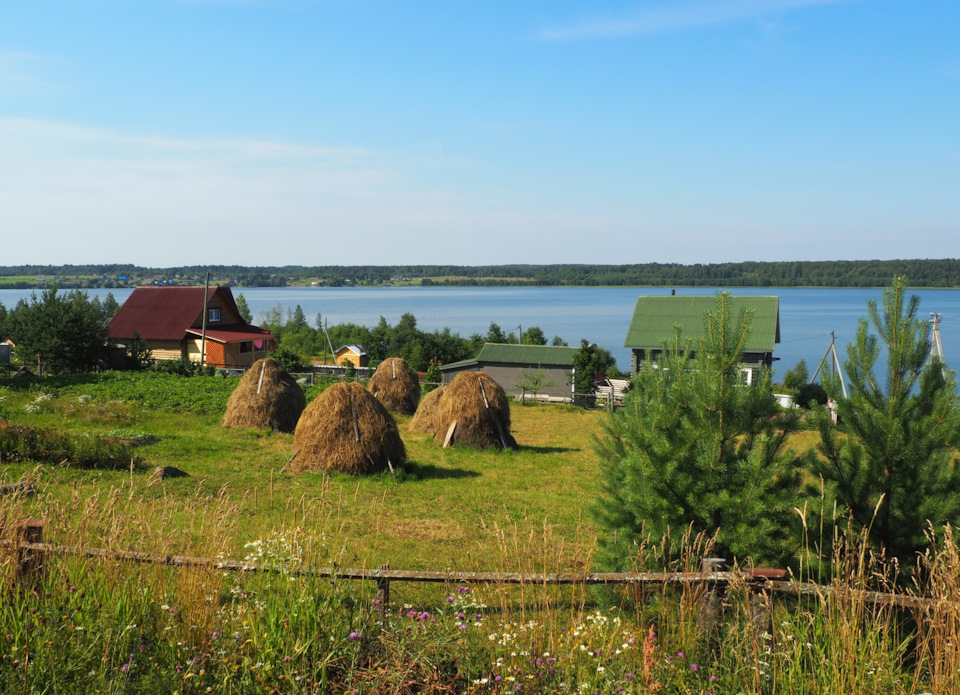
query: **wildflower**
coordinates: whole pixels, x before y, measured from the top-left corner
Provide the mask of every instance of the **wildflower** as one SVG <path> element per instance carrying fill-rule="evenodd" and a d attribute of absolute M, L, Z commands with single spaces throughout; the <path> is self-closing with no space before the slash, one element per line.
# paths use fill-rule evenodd
<path fill-rule="evenodd" d="M 718 676 L 711 674 L 708 679 L 710 682 L 714 682 L 718 680 Z"/>
<path fill-rule="evenodd" d="M 288 663 L 292 661 L 292 657 L 288 656 L 290 655 L 285 655 L 282 660 L 283 662 Z M 350 634 L 354 634 L 356 633 L 352 633 Z"/>
<path fill-rule="evenodd" d="M 698 664 L 694 663 L 690 664 L 690 670 L 694 672 L 698 672 L 700 668 Z"/>
<path fill-rule="evenodd" d="M 683 659 L 685 656 L 684 652 L 680 651 L 679 650 L 676 654 L 677 658 Z"/>
<path fill-rule="evenodd" d="M 628 681 L 632 681 L 634 677 L 635 676 L 631 673 L 627 673 L 624 678 Z"/>
<path fill-rule="evenodd" d="M 349 639 L 353 641 L 358 641 L 356 640 L 362 639 L 361 638 L 360 634 L 354 631 L 349 633 L 348 638 Z"/>
<path fill-rule="evenodd" d="M 125 663 L 120 667 L 121 672 L 126 673 L 128 672 L 130 667 L 130 663 Z"/>

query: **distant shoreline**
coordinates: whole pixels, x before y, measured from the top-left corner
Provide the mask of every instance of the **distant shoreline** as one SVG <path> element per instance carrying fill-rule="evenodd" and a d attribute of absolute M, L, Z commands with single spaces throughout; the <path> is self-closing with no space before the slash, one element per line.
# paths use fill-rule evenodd
<path fill-rule="evenodd" d="M 127 264 L 45 265 L 0 266 L 0 289 L 42 289 L 54 284 L 63 289 L 95 289 L 129 288 L 148 285 L 202 285 L 209 275 L 211 284 L 245 287 L 636 287 L 732 287 L 887 288 L 894 277 L 904 277 L 911 288 L 960 289 L 960 259 L 906 259 L 896 260 L 750 262 L 684 265 L 655 263 L 611 265 L 589 264 L 502 265 L 488 266 L 418 265 L 374 266 L 190 266 L 151 268 Z"/>

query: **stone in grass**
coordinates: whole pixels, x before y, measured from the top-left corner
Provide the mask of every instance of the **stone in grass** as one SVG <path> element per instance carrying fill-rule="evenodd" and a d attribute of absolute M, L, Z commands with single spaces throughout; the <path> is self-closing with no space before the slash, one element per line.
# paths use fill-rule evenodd
<path fill-rule="evenodd" d="M 189 474 L 173 466 L 158 466 L 151 475 L 152 480 L 160 479 L 190 477 Z"/>

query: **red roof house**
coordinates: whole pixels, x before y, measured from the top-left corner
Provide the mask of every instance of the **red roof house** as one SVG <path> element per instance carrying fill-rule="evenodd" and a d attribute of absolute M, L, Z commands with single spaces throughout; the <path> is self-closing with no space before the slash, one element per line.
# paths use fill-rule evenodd
<path fill-rule="evenodd" d="M 186 358 L 206 364 L 219 367 L 247 367 L 273 350 L 275 343 L 273 336 L 257 326 L 247 324 L 238 311 L 230 289 L 226 287 L 138 287 L 126 300 L 109 323 L 109 338 L 120 344 L 129 343 L 137 333 L 144 340 L 154 359 L 175 359 Z M 207 319 L 204 327 L 204 311 Z"/>

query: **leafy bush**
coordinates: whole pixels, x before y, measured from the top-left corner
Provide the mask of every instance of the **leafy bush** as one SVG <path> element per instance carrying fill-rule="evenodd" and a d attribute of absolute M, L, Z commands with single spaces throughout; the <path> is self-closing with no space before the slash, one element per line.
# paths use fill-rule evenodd
<path fill-rule="evenodd" d="M 202 365 L 187 358 L 182 357 L 176 360 L 158 360 L 151 366 L 151 370 L 156 372 L 188 377 L 197 376 L 213 376 L 216 372 L 216 368 L 210 365 Z"/>
<path fill-rule="evenodd" d="M 62 464 L 84 468 L 116 470 L 142 466 L 143 461 L 141 456 L 134 454 L 130 446 L 119 442 L 90 437 L 72 437 L 50 430 L 17 426 L 0 421 L 0 455 L 4 460 L 24 462 L 31 461 L 52 464 Z"/>

